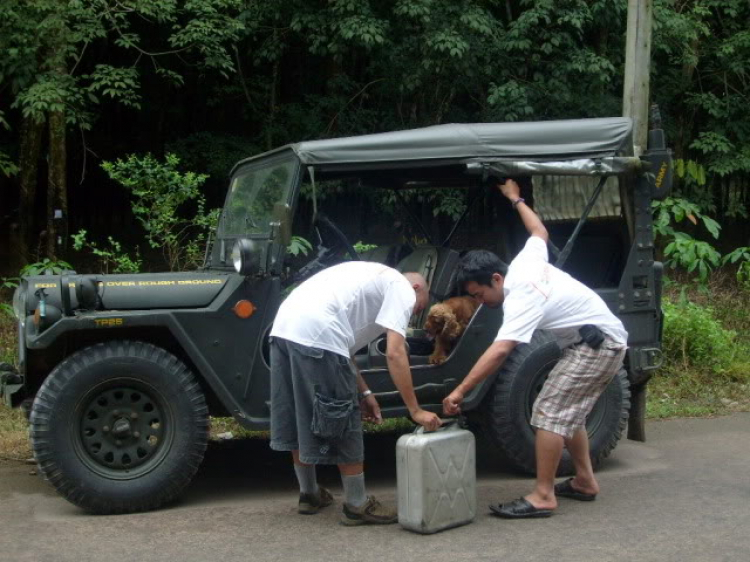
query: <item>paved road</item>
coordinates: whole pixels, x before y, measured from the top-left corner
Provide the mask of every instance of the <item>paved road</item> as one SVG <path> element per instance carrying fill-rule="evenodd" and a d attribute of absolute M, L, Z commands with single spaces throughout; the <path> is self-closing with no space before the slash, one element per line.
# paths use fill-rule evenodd
<path fill-rule="evenodd" d="M 548 520 L 506 521 L 489 516 L 484 508 L 473 524 L 430 536 L 415 535 L 396 526 L 348 528 L 337 525 L 338 512 L 335 506 L 315 516 L 297 516 L 293 474 L 285 456 L 270 452 L 262 441 L 212 444 L 200 473 L 179 505 L 151 513 L 122 516 L 88 516 L 61 498 L 40 477 L 28 475 L 32 467 L 8 463 L 0 464 L 0 560 L 37 562 L 140 561 L 345 561 L 350 562 L 427 560 L 431 562 L 461 560 L 586 562 L 590 561 L 746 561 L 750 554 L 750 412 L 709 420 L 674 420 L 647 424 L 648 443 L 622 442 L 599 474 L 602 492 L 595 503 L 581 503 L 563 499 L 555 515 Z M 367 438 L 369 491 L 395 502 L 394 436 Z M 526 477 L 490 471 L 480 466 L 478 486 L 479 505 L 515 498 L 528 491 L 531 481 Z M 340 502 L 341 490 L 334 470 L 321 471 L 322 482 L 331 486 Z"/>

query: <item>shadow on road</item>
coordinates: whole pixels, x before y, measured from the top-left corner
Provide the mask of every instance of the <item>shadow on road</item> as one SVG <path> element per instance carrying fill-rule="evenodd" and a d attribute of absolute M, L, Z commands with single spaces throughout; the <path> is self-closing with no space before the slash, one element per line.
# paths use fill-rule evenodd
<path fill-rule="evenodd" d="M 272 452 L 266 439 L 242 439 L 210 443 L 203 462 L 186 495 L 184 502 L 190 503 L 216 500 L 223 496 L 227 498 L 244 499 L 276 492 L 296 491 L 296 480 L 289 453 Z M 396 444 L 400 434 L 395 433 L 365 435 L 365 467 L 368 486 L 391 487 L 395 490 L 396 482 Z M 503 466 L 486 448 L 479 446 L 477 453 L 477 470 L 479 478 L 484 475 L 518 477 L 507 466 Z M 320 484 L 335 488 L 340 487 L 339 473 L 335 466 L 320 466 L 317 471 Z"/>

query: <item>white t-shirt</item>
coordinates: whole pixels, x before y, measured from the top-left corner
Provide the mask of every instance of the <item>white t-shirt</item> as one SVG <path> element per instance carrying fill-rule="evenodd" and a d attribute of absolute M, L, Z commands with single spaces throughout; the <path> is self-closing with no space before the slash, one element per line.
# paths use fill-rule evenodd
<path fill-rule="evenodd" d="M 396 270 L 378 263 L 357 261 L 343 263 L 326 269 L 316 274 L 294 289 L 282 304 L 275 319 L 270 335 L 292 341 L 302 345 L 324 349 L 347 357 L 379 336 L 388 328 L 404 336 L 416 302 L 415 292 L 407 279 Z"/>
<path fill-rule="evenodd" d="M 592 290 L 566 273 L 549 264 L 546 244 L 542 238 L 531 236 L 523 249 L 510 264 L 504 282 L 503 322 L 495 341 L 506 340 L 528 343 L 535 329 L 550 330 L 563 348 L 581 339 L 578 330 L 582 325 L 593 324 L 618 343 L 627 344 L 628 335 L 622 323 L 609 309 L 603 300 Z"/>

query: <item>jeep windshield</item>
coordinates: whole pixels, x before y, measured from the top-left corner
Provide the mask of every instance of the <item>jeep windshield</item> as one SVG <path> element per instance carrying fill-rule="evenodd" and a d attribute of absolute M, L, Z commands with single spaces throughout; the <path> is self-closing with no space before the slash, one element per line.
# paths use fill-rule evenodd
<path fill-rule="evenodd" d="M 278 221 L 275 210 L 289 202 L 292 189 L 296 179 L 299 166 L 298 160 L 289 153 L 275 158 L 252 162 L 237 169 L 232 178 L 218 233 L 219 238 L 270 238 L 274 221 Z"/>

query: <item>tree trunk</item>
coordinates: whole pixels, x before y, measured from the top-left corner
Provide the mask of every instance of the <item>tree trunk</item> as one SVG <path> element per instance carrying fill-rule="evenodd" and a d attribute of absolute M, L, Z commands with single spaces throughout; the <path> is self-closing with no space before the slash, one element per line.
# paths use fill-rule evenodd
<path fill-rule="evenodd" d="M 67 100 L 63 98 L 58 100 L 64 109 L 48 113 L 49 135 L 47 204 L 47 222 L 46 255 L 52 260 L 64 259 L 68 236 L 67 181 L 66 118 L 64 106 Z M 46 65 L 52 73 L 63 79 L 69 74 L 64 54 L 68 46 L 67 42 L 72 32 L 67 28 L 68 20 L 65 5 L 60 2 L 54 20 L 55 24 L 48 35 L 47 41 L 49 49 L 47 54 Z"/>
<path fill-rule="evenodd" d="M 38 238 L 38 231 L 35 227 L 35 201 L 37 189 L 39 162 L 44 122 L 36 122 L 33 118 L 28 117 L 23 119 L 20 131 L 19 184 L 18 226 L 15 245 L 18 249 L 18 263 L 13 266 L 18 269 L 32 260 L 32 252 L 35 248 Z"/>
<path fill-rule="evenodd" d="M 66 164 L 66 125 L 64 112 L 54 112 L 49 114 L 49 155 L 47 205 L 47 255 L 51 260 L 64 259 L 68 235 Z"/>
<path fill-rule="evenodd" d="M 279 75 L 280 59 L 276 58 L 273 63 L 271 85 L 269 96 L 268 118 L 266 124 L 266 149 L 270 150 L 274 148 L 274 134 L 275 117 L 277 109 L 277 94 Z M 277 30 L 273 30 L 273 40 L 274 44 L 278 44 L 279 39 Z"/>

